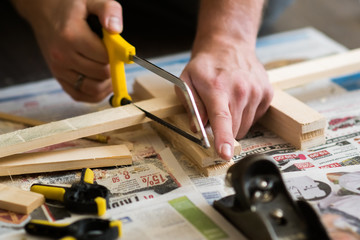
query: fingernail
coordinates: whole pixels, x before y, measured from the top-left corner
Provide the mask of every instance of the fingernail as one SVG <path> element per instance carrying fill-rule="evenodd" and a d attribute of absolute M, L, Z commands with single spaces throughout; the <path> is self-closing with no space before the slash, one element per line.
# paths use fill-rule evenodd
<path fill-rule="evenodd" d="M 110 17 L 108 24 L 108 28 L 109 27 L 111 31 L 119 33 L 121 33 L 123 28 L 122 22 L 120 18 L 116 17 Z"/>
<path fill-rule="evenodd" d="M 226 143 L 225 143 L 220 146 L 220 154 L 223 156 L 224 160 L 230 160 L 232 157 L 232 149 L 230 144 Z"/>

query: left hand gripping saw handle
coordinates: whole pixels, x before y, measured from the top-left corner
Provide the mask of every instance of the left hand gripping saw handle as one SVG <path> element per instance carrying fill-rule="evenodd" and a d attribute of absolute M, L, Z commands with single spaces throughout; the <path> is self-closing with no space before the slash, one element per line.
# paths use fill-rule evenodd
<path fill-rule="evenodd" d="M 110 68 L 112 83 L 113 90 L 114 94 L 110 101 L 113 107 L 117 107 L 125 104 L 132 100 L 128 93 L 127 88 L 125 72 L 125 63 L 128 64 L 133 63 L 132 58 L 136 53 L 135 47 L 130 44 L 118 34 L 112 34 L 102 28 L 103 37 L 103 41 L 107 49 L 110 64 Z"/>

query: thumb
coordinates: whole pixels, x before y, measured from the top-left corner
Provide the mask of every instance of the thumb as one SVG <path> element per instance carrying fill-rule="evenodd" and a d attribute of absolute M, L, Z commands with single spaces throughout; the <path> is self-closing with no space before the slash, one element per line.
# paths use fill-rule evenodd
<path fill-rule="evenodd" d="M 117 2 L 113 0 L 88 0 L 87 3 L 88 13 L 97 15 L 102 26 L 104 28 L 108 31 L 112 33 L 121 33 L 123 29 L 122 9 L 121 5 Z"/>

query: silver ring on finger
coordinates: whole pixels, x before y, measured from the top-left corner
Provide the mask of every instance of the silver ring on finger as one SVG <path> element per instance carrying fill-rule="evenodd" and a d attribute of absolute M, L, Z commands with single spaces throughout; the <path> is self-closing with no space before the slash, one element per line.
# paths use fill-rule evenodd
<path fill-rule="evenodd" d="M 81 91 L 81 89 L 83 82 L 85 78 L 85 76 L 81 74 L 79 74 L 77 79 L 74 85 L 75 90 L 80 91 Z"/>

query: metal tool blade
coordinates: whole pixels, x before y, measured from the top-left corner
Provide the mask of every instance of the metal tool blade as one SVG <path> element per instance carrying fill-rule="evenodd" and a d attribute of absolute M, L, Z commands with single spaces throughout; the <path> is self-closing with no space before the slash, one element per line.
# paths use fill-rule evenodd
<path fill-rule="evenodd" d="M 145 116 L 164 126 L 177 133 L 184 137 L 201 146 L 205 147 L 207 146 L 203 146 L 203 144 L 202 140 L 198 138 L 179 128 L 169 123 L 164 120 L 145 110 L 134 103 L 131 103 L 140 110 L 145 113 Z"/>
<path fill-rule="evenodd" d="M 206 148 L 210 148 L 210 144 L 204 127 L 201 120 L 200 115 L 198 110 L 191 90 L 186 83 L 179 78 L 161 68 L 142 58 L 135 55 L 130 55 L 131 60 L 135 62 L 141 66 L 158 75 L 171 82 L 177 86 L 181 89 L 184 95 L 195 125 L 196 129 L 201 135 L 201 145 Z"/>

